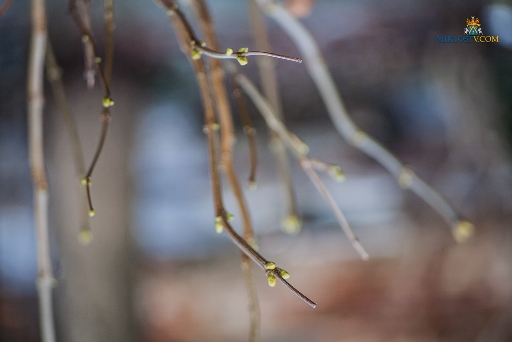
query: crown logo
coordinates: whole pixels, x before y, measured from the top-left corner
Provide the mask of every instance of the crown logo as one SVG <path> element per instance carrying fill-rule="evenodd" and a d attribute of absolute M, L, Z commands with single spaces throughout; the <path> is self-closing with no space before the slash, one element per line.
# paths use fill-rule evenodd
<path fill-rule="evenodd" d="M 468 35 L 474 36 L 483 34 L 482 32 L 481 25 L 479 19 L 472 16 L 471 19 L 466 19 L 466 27 L 464 31 L 465 34 Z"/>

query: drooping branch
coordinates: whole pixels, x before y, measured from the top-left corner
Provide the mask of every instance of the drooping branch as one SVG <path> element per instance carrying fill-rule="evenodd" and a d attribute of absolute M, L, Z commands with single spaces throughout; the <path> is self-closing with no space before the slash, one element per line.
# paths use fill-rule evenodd
<path fill-rule="evenodd" d="M 270 130 L 270 145 L 276 162 L 279 178 L 282 185 L 283 197 L 286 209 L 286 215 L 281 224 L 282 230 L 290 234 L 296 234 L 300 231 L 302 224 L 299 215 L 295 191 L 293 185 L 289 161 L 286 149 L 283 144 L 274 131 Z M 276 74 L 275 61 L 271 59 L 258 59 L 257 62 L 261 83 L 263 93 L 275 110 L 277 116 L 280 120 L 284 121 L 281 108 L 281 102 L 279 89 Z M 257 49 L 267 51 L 271 50 L 270 44 L 268 40 L 268 34 L 263 14 L 258 7 L 254 0 L 249 0 L 248 3 L 250 24 L 254 42 Z"/>
<path fill-rule="evenodd" d="M 58 109 L 61 113 L 71 142 L 72 151 L 77 177 L 79 181 L 83 179 L 85 175 L 85 166 L 83 153 L 77 129 L 77 125 L 67 99 L 62 81 L 62 72 L 58 65 L 50 44 L 48 42 L 46 52 L 46 61 L 47 77 L 52 89 L 53 96 Z M 89 217 L 86 210 L 87 206 L 85 188 L 78 183 L 80 186 L 80 233 L 79 238 L 81 243 L 88 244 L 92 238 L 89 221 Z"/>
<path fill-rule="evenodd" d="M 215 115 L 213 108 L 213 102 L 206 75 L 203 61 L 199 58 L 192 58 L 192 50 L 194 46 L 190 44 L 195 36 L 185 16 L 179 11 L 175 2 L 171 0 L 160 0 L 159 2 L 166 10 L 177 33 L 181 48 L 184 54 L 188 56 L 193 68 L 199 88 L 205 113 L 205 124 L 204 131 L 207 137 L 209 156 L 209 164 L 215 214 L 216 227 L 220 227 L 230 238 L 235 245 L 266 272 L 269 285 L 274 286 L 277 278 L 295 294 L 301 299 L 311 306 L 316 308 L 316 304 L 287 282 L 285 278 L 290 277 L 288 273 L 263 257 L 241 237 L 237 234 L 228 221 L 229 216 L 223 205 L 220 180 L 218 166 L 218 160 L 215 135 L 216 130 Z"/>
<path fill-rule="evenodd" d="M 91 49 L 96 69 L 104 88 L 104 96 L 102 100 L 102 125 L 99 142 L 92 160 L 87 172 L 81 181 L 82 185 L 86 186 L 87 199 L 89 204 L 89 215 L 94 217 L 95 211 L 92 202 L 90 189 L 92 184 L 92 175 L 103 148 L 111 119 L 110 108 L 115 104 L 111 97 L 110 88 L 110 76 L 112 54 L 108 52 L 111 48 L 111 41 L 107 35 L 107 55 L 108 59 L 106 67 L 105 67 L 109 74 L 109 77 L 107 78 L 104 71 L 101 67 L 103 61 L 99 56 L 96 42 L 94 36 L 86 23 L 80 14 L 77 5 L 77 0 L 69 0 L 69 12 L 81 34 L 83 42 L 87 42 Z M 107 18 L 107 23 L 114 19 Z M 113 9 L 109 7 L 110 13 Z"/>
<path fill-rule="evenodd" d="M 344 178 L 339 167 L 325 163 L 309 158 L 307 154 L 309 150 L 305 144 L 297 137 L 293 133 L 289 132 L 282 122 L 280 121 L 270 103 L 261 95 L 253 84 L 242 73 L 236 73 L 234 78 L 253 102 L 264 118 L 268 126 L 278 135 L 281 140 L 289 149 L 299 162 L 302 169 L 303 169 L 336 216 L 338 222 L 354 248 L 359 254 L 364 261 L 370 257 L 349 225 L 347 220 L 332 196 L 317 174 L 315 169 L 325 171 L 335 179 L 339 181 Z"/>
<path fill-rule="evenodd" d="M 44 342 L 55 342 L 55 335 L 53 319 L 52 298 L 52 288 L 55 282 L 51 263 L 50 244 L 48 224 L 48 186 L 45 168 L 44 155 L 44 143 L 43 120 L 44 96 L 43 84 L 44 78 L 44 60 L 47 40 L 46 5 L 44 0 L 31 0 L 31 14 L 32 28 L 28 69 L 28 82 L 27 89 L 29 157 L 32 175 L 34 194 L 34 210 L 36 237 L 38 269 L 37 289 L 38 293 L 41 336 Z"/>
<path fill-rule="evenodd" d="M 349 117 L 322 55 L 314 39 L 308 30 L 282 6 L 271 0 L 256 0 L 262 10 L 277 22 L 298 47 L 304 59 L 308 71 L 316 85 L 331 118 L 340 135 L 349 143 L 374 159 L 392 174 L 403 188 L 414 192 L 442 216 L 450 226 L 454 237 L 457 242 L 464 242 L 474 234 L 474 228 L 472 224 L 461 219 L 444 199 L 409 168 L 405 166 L 392 154 L 381 145 L 356 126 Z"/>

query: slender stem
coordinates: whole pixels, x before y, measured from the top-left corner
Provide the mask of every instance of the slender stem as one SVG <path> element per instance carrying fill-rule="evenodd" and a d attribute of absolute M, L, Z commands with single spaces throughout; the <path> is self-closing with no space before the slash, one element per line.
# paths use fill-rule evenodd
<path fill-rule="evenodd" d="M 103 85 L 105 93 L 102 103 L 103 107 L 102 114 L 102 127 L 99 142 L 92 161 L 86 174 L 82 181 L 86 186 L 86 192 L 89 205 L 89 215 L 94 217 L 95 211 L 93 207 L 91 195 L 92 175 L 97 162 L 101 154 L 107 134 L 109 125 L 111 119 L 110 108 L 114 103 L 111 98 L 110 87 L 113 52 L 113 44 L 111 32 L 113 29 L 113 16 L 112 9 L 109 3 L 106 4 L 106 9 L 107 35 L 106 39 L 107 59 L 105 66 L 105 73 L 101 67 L 102 59 L 99 57 L 95 39 L 86 21 L 87 17 L 82 17 L 78 11 L 77 0 L 69 0 L 69 8 L 70 14 L 79 30 L 82 36 L 82 40 L 88 43 L 92 52 L 93 60 Z"/>
<path fill-rule="evenodd" d="M 177 33 L 181 48 L 185 55 L 188 56 L 194 70 L 198 84 L 203 104 L 203 108 L 205 113 L 205 132 L 207 136 L 209 151 L 209 156 L 210 172 L 216 219 L 219 219 L 224 231 L 239 249 L 263 269 L 266 270 L 267 260 L 261 255 L 241 237 L 240 237 L 228 223 L 222 201 L 222 197 L 218 167 L 218 163 L 215 142 L 215 114 L 213 110 L 213 103 L 204 68 L 204 62 L 200 59 L 192 59 L 191 52 L 192 47 L 189 43 L 193 38 L 193 31 L 191 31 L 190 25 L 182 13 L 177 10 L 177 6 L 175 2 L 171 0 L 159 0 L 159 2 L 166 10 Z M 317 305 L 293 287 L 288 287 L 309 305 L 315 306 Z"/>
<path fill-rule="evenodd" d="M 50 248 L 48 224 L 48 187 L 44 159 L 43 117 L 44 97 L 43 91 L 44 69 L 44 60 L 47 37 L 46 18 L 45 9 L 46 5 L 44 0 L 32 0 L 31 12 L 32 18 L 32 30 L 28 70 L 28 125 L 29 153 L 34 189 L 34 213 L 37 244 L 38 276 L 37 284 L 38 292 L 41 336 L 44 342 L 55 342 L 52 302 L 52 288 L 54 281 L 50 252 Z"/>
<path fill-rule="evenodd" d="M 296 233 L 300 230 L 300 225 L 291 230 L 287 229 L 286 223 L 288 219 L 296 218 L 295 222 L 300 222 L 296 196 L 292 180 L 290 164 L 285 147 L 274 131 L 270 129 L 270 144 L 277 166 L 279 178 L 283 188 L 283 197 L 286 204 L 287 212 L 287 217 L 283 222 L 282 226 L 286 232 L 292 233 Z M 257 62 L 263 93 L 275 110 L 278 118 L 284 121 L 282 113 L 280 95 L 276 73 L 275 61 L 271 59 L 258 59 Z M 250 23 L 254 41 L 257 49 L 266 51 L 270 51 L 271 47 L 268 38 L 268 33 L 263 14 L 258 7 L 254 0 L 249 0 L 248 3 Z"/>
<path fill-rule="evenodd" d="M 377 161 L 395 177 L 401 186 L 414 192 L 441 215 L 452 228 L 452 233 L 456 236 L 457 231 L 465 221 L 461 221 L 456 213 L 442 197 L 409 169 L 403 166 L 397 158 L 356 126 L 349 117 L 317 44 L 308 30 L 282 6 L 271 0 L 256 0 L 262 10 L 277 22 L 296 44 L 303 56 L 309 73 L 315 83 L 326 106 L 331 119 L 341 136 L 348 142 Z"/>
<path fill-rule="evenodd" d="M 256 186 L 256 173 L 258 161 L 256 145 L 255 138 L 256 132 L 252 124 L 242 92 L 239 86 L 234 82 L 234 87 L 233 94 L 237 103 L 238 107 L 238 111 L 242 120 L 244 133 L 247 135 L 249 149 L 250 159 L 250 171 L 248 180 L 249 182 L 249 186 L 252 187 Z"/>
<path fill-rule="evenodd" d="M 105 30 L 105 63 L 104 68 L 105 80 L 107 84 L 111 85 L 111 80 L 113 64 L 114 46 L 113 36 L 113 32 L 115 27 L 113 7 L 113 0 L 105 0 L 104 3 Z"/>
<path fill-rule="evenodd" d="M 62 72 L 58 65 L 50 43 L 48 42 L 46 52 L 46 66 L 48 78 L 56 104 L 63 117 L 64 121 L 71 143 L 74 161 L 77 176 L 80 186 L 81 193 L 85 188 L 80 182 L 85 177 L 85 166 L 83 153 L 78 133 L 76 121 L 67 100 L 61 76 Z M 80 222 L 81 232 L 90 231 L 89 218 L 88 214 L 86 210 L 87 204 L 85 196 L 80 196 L 81 201 L 80 208 Z"/>
<path fill-rule="evenodd" d="M 252 225 L 246 202 L 235 170 L 233 158 L 233 145 L 235 140 L 232 116 L 226 89 L 224 83 L 224 71 L 218 59 L 211 59 L 210 83 L 214 97 L 221 130 L 221 163 L 226 173 L 228 180 L 236 199 L 243 220 L 244 238 L 251 245 L 255 244 Z M 241 252 L 242 262 L 242 268 L 245 274 L 248 294 L 250 314 L 250 341 L 257 341 L 259 325 L 259 315 L 257 295 L 252 284 L 252 266 L 245 254 Z M 201 0 L 195 0 L 192 3 L 202 30 L 207 42 L 213 49 L 217 49 L 217 42 L 213 27 L 213 23 L 206 4 Z"/>
<path fill-rule="evenodd" d="M 95 63 L 94 59 L 95 59 L 94 53 L 91 41 L 88 39 L 83 39 L 84 49 L 84 62 L 85 66 L 84 77 L 86 80 L 88 88 L 93 88 L 95 83 Z M 91 27 L 89 9 L 90 1 L 86 0 L 77 0 L 77 7 L 80 13 L 85 28 L 90 31 Z"/>
<path fill-rule="evenodd" d="M 288 131 L 284 125 L 277 117 L 274 110 L 266 99 L 258 92 L 256 88 L 244 75 L 237 73 L 234 77 L 246 93 L 251 99 L 264 118 L 268 126 L 272 128 L 283 142 L 284 142 L 298 160 L 299 164 L 306 173 L 317 189 L 333 211 L 342 229 L 349 239 L 353 247 L 359 254 L 363 260 L 367 260 L 369 256 L 350 227 L 345 217 L 332 196 L 320 179 L 313 167 L 316 163 L 311 161 L 307 154 L 307 149 L 305 150 L 301 141 Z"/>

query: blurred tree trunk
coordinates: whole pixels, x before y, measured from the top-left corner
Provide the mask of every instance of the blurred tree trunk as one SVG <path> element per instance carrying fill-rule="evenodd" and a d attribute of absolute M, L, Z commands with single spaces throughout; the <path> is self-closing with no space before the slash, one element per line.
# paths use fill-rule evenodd
<path fill-rule="evenodd" d="M 134 251 L 130 231 L 131 183 L 129 179 L 129 165 L 131 130 L 130 120 L 134 105 L 130 99 L 136 98 L 133 88 L 119 89 L 114 83 L 116 105 L 112 111 L 112 120 L 104 148 L 92 179 L 92 194 L 96 215 L 90 220 L 94 238 L 88 246 L 81 245 L 78 238 L 80 229 L 79 212 L 79 183 L 73 162 L 69 138 L 60 113 L 52 105 L 47 109 L 52 123 L 49 145 L 52 157 L 53 177 L 51 181 L 53 210 L 59 243 L 58 258 L 62 263 L 55 268 L 58 282 L 55 291 L 59 306 L 57 321 L 59 341 L 134 341 L 134 322 L 132 305 L 134 272 Z M 99 139 L 101 106 L 101 89 L 86 91 L 85 82 L 79 79 L 81 83 L 67 88 L 68 100 L 74 110 L 86 161 L 88 167 Z"/>

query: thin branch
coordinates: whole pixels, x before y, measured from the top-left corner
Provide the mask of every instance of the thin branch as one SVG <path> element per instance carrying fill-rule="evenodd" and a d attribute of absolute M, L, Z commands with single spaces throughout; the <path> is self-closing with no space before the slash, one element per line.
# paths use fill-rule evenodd
<path fill-rule="evenodd" d="M 277 166 L 279 178 L 282 185 L 283 195 L 286 208 L 286 216 L 282 222 L 281 227 L 286 233 L 295 234 L 299 232 L 302 224 L 299 215 L 296 196 L 293 184 L 289 160 L 284 145 L 274 132 L 270 128 L 270 144 Z M 281 102 L 276 73 L 275 62 L 271 59 L 258 59 L 257 62 L 263 93 L 275 110 L 278 118 L 284 122 L 281 107 Z M 268 34 L 264 16 L 258 7 L 254 0 L 249 0 L 248 5 L 251 30 L 257 49 L 266 51 L 270 51 L 271 47 L 268 38 Z"/>
<path fill-rule="evenodd" d="M 235 79 L 250 98 L 263 116 L 268 126 L 271 127 L 299 161 L 299 164 L 306 173 L 317 189 L 333 211 L 342 229 L 350 241 L 353 247 L 359 254 L 363 260 L 367 260 L 369 256 L 352 230 L 345 217 L 332 196 L 320 179 L 314 169 L 315 164 L 324 166 L 327 172 L 327 163 L 319 164 L 318 161 L 310 159 L 307 155 L 308 149 L 304 149 L 304 143 L 299 139 L 288 131 L 284 125 L 277 117 L 274 110 L 266 99 L 261 95 L 253 84 L 242 73 L 237 73 L 234 77 Z"/>
<path fill-rule="evenodd" d="M 224 83 L 224 71 L 218 59 L 210 59 L 211 68 L 210 71 L 210 83 L 215 100 L 217 114 L 218 114 L 221 132 L 221 164 L 226 173 L 228 180 L 236 199 L 243 220 L 244 238 L 250 245 L 255 246 L 256 242 L 254 238 L 253 230 L 248 208 L 235 170 L 233 158 L 233 147 L 235 139 L 232 116 L 226 89 Z M 260 323 L 257 294 L 252 283 L 252 265 L 245 254 L 241 252 L 242 262 L 242 268 L 245 274 L 249 304 L 250 314 L 250 331 L 249 340 L 253 342 L 257 342 Z M 201 0 L 196 0 L 192 2 L 193 8 L 207 42 L 213 49 L 217 49 L 217 42 L 213 27 L 213 23 L 206 4 Z"/>
<path fill-rule="evenodd" d="M 249 149 L 250 161 L 250 169 L 248 181 L 249 185 L 249 188 L 256 189 L 256 173 L 258 161 L 256 145 L 255 139 L 256 131 L 252 124 L 242 92 L 238 85 L 235 82 L 234 87 L 233 94 L 238 106 L 238 111 L 240 115 L 243 125 L 244 125 L 243 130 L 247 136 Z"/>
<path fill-rule="evenodd" d="M 189 44 L 192 39 L 194 34 L 188 22 L 183 14 L 179 11 L 175 2 L 171 0 L 159 0 L 159 2 L 166 10 L 177 33 L 181 48 L 184 54 L 188 56 L 193 68 L 199 88 L 203 104 L 203 108 L 205 113 L 205 126 L 204 131 L 207 137 L 209 153 L 209 161 L 211 181 L 216 221 L 216 225 L 220 225 L 222 230 L 229 236 L 234 244 L 251 259 L 263 269 L 267 272 L 267 277 L 271 285 L 271 278 L 268 276 L 275 276 L 272 287 L 275 283 L 277 269 L 268 271 L 268 264 L 276 265 L 267 260 L 262 256 L 240 236 L 235 232 L 228 222 L 227 215 L 223 205 L 220 180 L 218 168 L 218 162 L 217 151 L 215 141 L 215 114 L 213 110 L 213 102 L 204 69 L 204 62 L 200 59 L 193 59 L 191 52 L 193 47 Z M 300 298 L 313 307 L 317 305 L 312 301 L 290 285 L 281 276 L 279 279 Z"/>
<path fill-rule="evenodd" d="M 326 106 L 329 114 L 337 130 L 346 141 L 377 161 L 394 176 L 403 188 L 408 189 L 414 192 L 442 216 L 450 226 L 454 237 L 459 242 L 465 241 L 473 234 L 474 228 L 471 223 L 461 220 L 455 212 L 446 201 L 411 170 L 400 163 L 398 159 L 373 139 L 357 127 L 349 117 L 341 98 L 338 93 L 334 82 L 327 68 L 326 64 L 314 39 L 307 29 L 282 6 L 271 0 L 256 0 L 262 10 L 269 16 L 275 20 L 296 44 L 303 56 L 309 73 L 315 83 Z"/>
<path fill-rule="evenodd" d="M 111 85 L 111 80 L 113 65 L 114 45 L 113 36 L 113 32 L 115 27 L 113 5 L 113 0 L 105 0 L 104 3 L 105 32 L 105 64 L 104 68 L 105 80 L 107 84 Z"/>
<path fill-rule="evenodd" d="M 38 273 L 37 285 L 38 293 L 41 336 L 44 342 L 55 342 L 52 302 L 52 288 L 55 282 L 51 262 L 48 223 L 48 184 L 45 170 L 44 153 L 43 115 L 44 99 L 43 89 L 44 73 L 44 60 L 47 37 L 46 18 L 45 9 L 46 5 L 44 0 L 32 0 L 31 4 L 32 28 L 28 72 L 28 126 L 29 154 L 34 190 L 34 210 L 37 247 Z"/>
<path fill-rule="evenodd" d="M 92 45 L 91 40 L 87 39 L 82 40 L 84 47 L 84 62 L 85 66 L 84 77 L 86 80 L 88 88 L 93 88 L 95 83 L 95 63 L 94 58 L 95 58 Z M 89 12 L 90 0 L 77 0 L 77 7 L 79 11 L 85 28 L 90 31 L 91 29 L 90 16 Z"/>
<path fill-rule="evenodd" d="M 67 100 L 61 76 L 62 72 L 58 65 L 50 44 L 48 42 L 46 52 L 46 61 L 47 77 L 51 86 L 53 95 L 57 106 L 63 117 L 66 129 L 70 138 L 76 172 L 79 182 L 80 192 L 80 225 L 81 231 L 79 236 L 82 243 L 86 244 L 91 241 L 92 235 L 90 230 L 89 217 L 86 209 L 88 204 L 85 200 L 86 198 L 86 188 L 80 184 L 80 180 L 84 179 L 85 173 L 85 166 L 83 153 L 80 142 L 75 119 Z"/>
<path fill-rule="evenodd" d="M 0 18 L 5 14 L 12 4 L 14 0 L 5 0 L 1 7 L 0 8 Z"/>
<path fill-rule="evenodd" d="M 77 6 L 77 0 L 69 0 L 69 12 L 80 32 L 82 36 L 82 41 L 86 42 L 90 42 L 90 46 L 92 51 L 96 68 L 104 87 L 105 93 L 102 102 L 103 109 L 102 112 L 102 127 L 99 142 L 90 166 L 84 178 L 81 180 L 82 184 L 86 186 L 87 199 L 89 204 L 89 216 L 95 216 L 95 211 L 92 202 L 91 194 L 92 176 L 94 170 L 97 162 L 101 154 L 107 134 L 110 121 L 111 120 L 110 109 L 114 104 L 114 102 L 111 97 L 110 88 L 110 78 L 107 79 L 103 70 L 101 67 L 102 59 L 99 57 L 95 39 L 92 33 L 80 15 Z M 106 65 L 106 71 L 110 70 L 107 66 L 111 65 L 111 61 Z M 109 46 L 108 44 L 107 49 L 108 51 Z M 106 55 L 110 58 L 112 56 Z"/>

